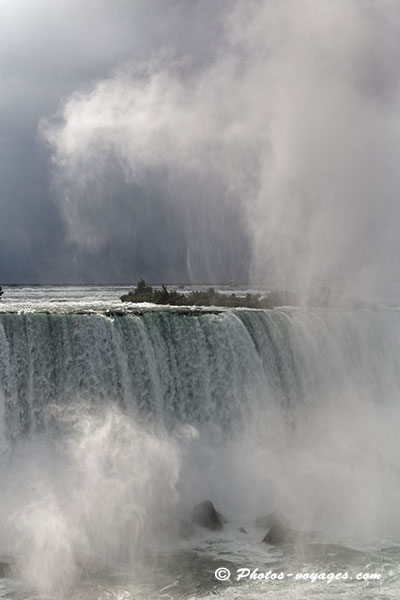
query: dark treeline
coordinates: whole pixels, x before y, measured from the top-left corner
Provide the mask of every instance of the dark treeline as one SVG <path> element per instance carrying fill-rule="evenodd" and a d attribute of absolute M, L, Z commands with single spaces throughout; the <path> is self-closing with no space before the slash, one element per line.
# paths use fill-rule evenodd
<path fill-rule="evenodd" d="M 188 306 L 200 306 L 237 307 L 261 309 L 267 309 L 285 305 L 296 304 L 296 298 L 295 294 L 289 291 L 270 292 L 265 295 L 248 293 L 242 296 L 233 293 L 229 295 L 218 292 L 211 287 L 204 291 L 197 290 L 186 293 L 181 293 L 175 290 L 170 290 L 163 284 L 160 289 L 155 289 L 144 281 L 144 279 L 140 279 L 135 288 L 127 294 L 120 297 L 123 302 L 133 302 L 138 303 L 145 302 L 165 305 Z"/>

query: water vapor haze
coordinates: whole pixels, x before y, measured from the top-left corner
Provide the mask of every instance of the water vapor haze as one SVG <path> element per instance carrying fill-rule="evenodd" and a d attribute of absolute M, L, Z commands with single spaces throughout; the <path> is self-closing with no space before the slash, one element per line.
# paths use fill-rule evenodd
<path fill-rule="evenodd" d="M 164 256 L 165 272 L 176 278 L 173 267 L 193 280 L 241 279 L 248 272 L 251 280 L 307 289 L 319 283 L 355 289 L 399 277 L 391 258 L 398 250 L 397 221 L 399 214 L 397 191 L 399 187 L 398 67 L 394 58 L 399 52 L 397 33 L 400 22 L 399 6 L 391 2 L 288 2 L 234 2 L 218 16 L 223 19 L 222 35 L 211 59 L 200 66 L 164 53 L 142 64 L 128 62 L 86 93 L 73 94 L 64 104 L 57 119 L 44 123 L 43 132 L 52 147 L 59 198 L 71 242 L 95 252 L 119 238 L 136 256 L 153 223 L 164 219 L 160 237 L 152 239 L 154 260 Z"/>
<path fill-rule="evenodd" d="M 400 8 L 393 0 L 284 1 L 173 0 L 98 1 L 2 0 L 0 7 L 0 76 L 3 84 L 0 105 L 0 281 L 130 282 L 141 275 L 152 281 L 257 281 L 309 290 L 320 284 L 361 292 L 379 284 L 399 284 L 399 274 L 394 257 L 398 254 L 399 61 Z"/>

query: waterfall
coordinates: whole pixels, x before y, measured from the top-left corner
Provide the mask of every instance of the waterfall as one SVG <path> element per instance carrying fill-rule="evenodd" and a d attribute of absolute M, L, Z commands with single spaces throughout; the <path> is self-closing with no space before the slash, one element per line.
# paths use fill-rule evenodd
<path fill-rule="evenodd" d="M 175 532 L 173 523 L 194 503 L 210 497 L 233 522 L 248 522 L 257 515 L 280 508 L 300 527 L 318 528 L 328 535 L 380 535 L 400 529 L 400 470 L 397 465 L 400 418 L 400 312 L 393 310 L 299 310 L 237 311 L 183 315 L 170 311 L 111 317 L 99 314 L 0 314 L 0 448 L 1 455 L 0 527 L 1 551 L 18 555 L 23 576 L 41 590 L 54 590 L 73 580 L 82 563 L 105 565 L 129 556 L 137 561 L 139 549 Z"/>
<path fill-rule="evenodd" d="M 353 386 L 359 397 L 364 394 L 378 404 L 396 404 L 400 390 L 400 314 L 396 311 L 295 310 L 297 311 L 233 311 L 218 314 L 184 315 L 169 312 L 107 317 L 100 315 L 0 314 L 0 394 L 3 401 L 2 425 L 7 424 L 9 442 L 42 430 L 46 425 L 46 408 L 51 405 L 69 405 L 74 402 L 84 401 L 94 404 L 115 403 L 125 411 L 161 421 L 169 430 L 179 423 L 204 427 L 211 426 L 224 430 L 237 430 L 255 409 L 257 419 L 277 407 L 295 424 L 296 414 L 336 402 Z"/>

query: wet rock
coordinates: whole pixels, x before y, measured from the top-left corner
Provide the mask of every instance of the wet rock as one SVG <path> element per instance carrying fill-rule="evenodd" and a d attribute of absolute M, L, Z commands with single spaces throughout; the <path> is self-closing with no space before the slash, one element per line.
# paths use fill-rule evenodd
<path fill-rule="evenodd" d="M 299 540 L 302 534 L 283 525 L 279 523 L 274 523 L 270 528 L 264 537 L 262 542 L 274 545 L 279 545 L 289 543 L 294 543 Z"/>
<path fill-rule="evenodd" d="M 283 516 L 278 513 L 269 513 L 256 519 L 256 526 L 261 527 L 268 530 L 262 541 L 272 545 L 279 545 L 287 543 L 293 543 L 299 539 L 300 533 L 292 529 L 287 526 L 287 521 Z"/>
<path fill-rule="evenodd" d="M 247 534 L 247 532 L 244 527 L 240 527 L 238 531 L 242 533 Z"/>
<path fill-rule="evenodd" d="M 218 513 L 211 501 L 207 500 L 197 505 L 192 509 L 191 516 L 192 522 L 199 526 L 206 528 L 210 530 L 219 530 L 223 529 L 223 520 L 222 516 Z"/>
<path fill-rule="evenodd" d="M 289 528 L 286 521 L 281 521 L 278 517 L 271 520 L 269 529 L 264 537 L 263 542 L 273 545 L 277 545 L 300 542 L 303 543 L 317 540 L 320 534 L 315 531 L 300 531 Z"/>

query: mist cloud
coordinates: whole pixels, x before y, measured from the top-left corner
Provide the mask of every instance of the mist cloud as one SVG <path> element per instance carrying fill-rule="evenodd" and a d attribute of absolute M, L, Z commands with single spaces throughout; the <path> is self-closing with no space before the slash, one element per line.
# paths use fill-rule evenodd
<path fill-rule="evenodd" d="M 42 250 L 26 219 L 14 215 L 16 196 L 22 210 L 29 203 L 18 181 L 23 151 L 19 149 L 2 182 L 3 224 L 13 217 L 25 232 L 33 263 L 39 256 L 43 274 L 65 273 L 65 279 L 129 281 L 142 274 L 154 281 L 258 281 L 308 290 L 323 283 L 353 291 L 399 281 L 398 265 L 399 172 L 399 42 L 400 10 L 397 2 L 372 0 L 304 1 L 171 2 L 167 1 L 67 2 L 32 1 L 28 8 L 20 1 L 4 0 L 1 9 L 6 17 L 3 42 L 8 51 L 0 66 L 6 90 L 0 112 L 3 148 L 17 129 L 33 155 L 44 151 L 34 133 L 41 116 L 40 132 L 51 154 L 51 172 L 33 177 L 31 186 L 43 232 L 52 229 Z M 19 247 L 4 224 L 0 242 L 7 257 Z M 51 248 L 52 265 L 45 260 L 45 247 Z"/>
<path fill-rule="evenodd" d="M 167 253 L 156 262 L 154 258 L 155 241 L 166 235 L 165 220 L 169 221 L 170 237 L 177 238 L 172 217 L 151 215 L 151 203 L 145 203 L 148 193 L 135 193 L 136 209 L 143 233 L 138 249 L 140 254 L 123 239 L 121 219 L 116 229 L 108 213 L 109 241 L 90 251 L 80 244 L 72 244 L 66 234 L 67 225 L 49 183 L 52 176 L 46 148 L 37 133 L 40 117 L 52 115 L 63 100 L 74 93 L 87 91 L 110 74 L 119 65 L 128 61 L 139 64 L 148 60 L 150 55 L 167 53 L 171 56 L 187 57 L 192 66 L 198 68 L 209 60 L 219 36 L 220 21 L 212 15 L 213 7 L 222 8 L 225 1 L 206 0 L 189 2 L 185 0 L 116 0 L 111 3 L 106 0 L 33 0 L 27 3 L 23 0 L 0 0 L 0 77 L 2 84 L 0 103 L 0 147 L 2 162 L 0 169 L 0 282 L 85 282 L 130 281 L 142 274 L 151 279 L 174 276 L 183 277 L 180 243 L 175 251 L 170 244 Z M 118 213 L 118 197 L 123 206 L 132 195 L 132 189 L 125 186 L 118 176 L 112 185 L 115 209 Z M 174 272 L 168 271 L 166 264 L 173 264 Z"/>
<path fill-rule="evenodd" d="M 399 54 L 396 34 L 400 13 L 394 2 L 287 2 L 237 2 L 224 15 L 224 29 L 211 61 L 197 69 L 164 54 L 138 66 L 129 62 L 85 93 L 72 95 L 64 104 L 60 118 L 45 126 L 45 135 L 53 150 L 60 201 L 73 243 L 99 249 L 118 233 L 135 247 L 125 228 L 126 218 L 135 233 L 140 227 L 140 216 L 136 218 L 134 196 L 120 207 L 106 184 L 112 177 L 150 196 L 154 211 L 172 215 L 185 249 L 187 273 L 193 278 L 217 279 L 225 264 L 233 277 L 239 246 L 251 248 L 250 277 L 254 280 L 308 288 L 320 283 L 353 288 L 399 276 L 390 258 L 400 249 L 397 234 L 399 174 L 398 68 L 392 56 Z M 107 217 L 117 205 L 119 213 L 109 224 Z"/>

